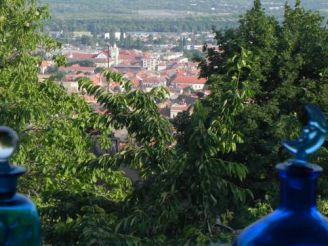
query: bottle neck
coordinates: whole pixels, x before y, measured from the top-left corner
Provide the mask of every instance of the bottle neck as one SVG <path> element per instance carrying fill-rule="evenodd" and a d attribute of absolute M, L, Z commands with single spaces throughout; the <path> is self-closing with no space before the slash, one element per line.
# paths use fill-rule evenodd
<path fill-rule="evenodd" d="M 316 209 L 316 193 L 317 179 L 322 169 L 318 166 L 309 166 L 309 167 L 290 164 L 281 164 L 280 169 L 278 164 L 278 166 L 281 183 L 280 188 L 280 209 L 287 209 L 295 211 L 299 211 L 312 209 Z"/>
<path fill-rule="evenodd" d="M 16 192 L 17 182 L 18 177 L 25 173 L 26 171 L 25 169 L 20 167 L 14 166 L 12 166 L 8 163 L 3 163 L 0 167 L 0 201 L 2 200 L 9 199 L 14 196 Z"/>

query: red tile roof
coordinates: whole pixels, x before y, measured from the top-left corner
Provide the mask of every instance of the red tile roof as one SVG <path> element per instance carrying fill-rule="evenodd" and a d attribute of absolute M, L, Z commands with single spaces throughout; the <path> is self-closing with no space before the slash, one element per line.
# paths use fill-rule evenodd
<path fill-rule="evenodd" d="M 74 52 L 68 52 L 64 54 L 67 58 L 71 59 L 84 60 L 92 59 L 93 58 L 95 54 L 90 53 L 86 53 L 73 51 Z"/>
<path fill-rule="evenodd" d="M 207 80 L 208 79 L 203 78 L 199 78 L 194 76 L 183 76 L 179 75 L 170 83 L 175 84 L 205 84 Z"/>
<path fill-rule="evenodd" d="M 165 82 L 166 81 L 165 78 L 157 77 L 153 76 L 151 77 L 147 77 L 142 80 L 144 82 L 142 83 L 153 84 L 160 84 Z"/>
<path fill-rule="evenodd" d="M 75 71 L 88 72 L 92 72 L 90 73 L 94 72 L 95 68 L 96 67 L 83 67 L 78 64 L 74 64 L 74 65 L 67 67 L 61 67 L 60 70 L 69 71 Z"/>

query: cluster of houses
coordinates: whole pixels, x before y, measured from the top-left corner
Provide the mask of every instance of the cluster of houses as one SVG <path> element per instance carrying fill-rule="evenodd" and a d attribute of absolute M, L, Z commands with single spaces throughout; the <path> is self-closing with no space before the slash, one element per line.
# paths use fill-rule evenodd
<path fill-rule="evenodd" d="M 124 50 L 114 45 L 103 50 L 93 51 L 82 51 L 71 47 L 62 51 L 71 65 L 58 68 L 57 73 L 59 72 L 63 75 L 58 82 L 66 88 L 69 93 L 78 93 L 78 80 L 83 77 L 88 77 L 95 85 L 99 85 L 113 92 L 123 91 L 118 83 L 107 83 L 105 78 L 101 73 L 103 69 L 108 68 L 116 72 L 122 73 L 126 79 L 130 80 L 135 90 L 149 91 L 156 87 L 166 87 L 170 92 L 170 98 L 165 102 L 158 105 L 162 113 L 169 118 L 174 118 L 178 113 L 188 109 L 189 106 L 197 99 L 199 91 L 206 95 L 209 92 L 205 90 L 206 78 L 199 78 L 199 73 L 198 64 L 190 61 L 180 52 L 145 52 L 138 50 Z M 47 71 L 53 71 L 54 64 L 49 61 L 43 61 L 40 67 L 40 76 L 47 74 Z M 97 109 L 97 104 L 94 99 L 90 97 L 85 98 Z"/>

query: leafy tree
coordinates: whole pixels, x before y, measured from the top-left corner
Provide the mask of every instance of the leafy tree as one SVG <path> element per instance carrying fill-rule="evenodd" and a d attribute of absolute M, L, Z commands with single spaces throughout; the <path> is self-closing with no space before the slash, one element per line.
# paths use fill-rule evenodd
<path fill-rule="evenodd" d="M 59 70 L 58 66 L 54 65 L 49 67 L 48 67 L 45 72 L 46 74 L 50 74 L 57 73 Z"/>
<path fill-rule="evenodd" d="M 140 38 L 138 37 L 136 41 L 135 48 L 137 49 L 141 49 L 143 45 L 143 44 Z"/>
<path fill-rule="evenodd" d="M 98 166 L 92 166 L 86 164 L 97 158 L 92 152 L 93 140 L 91 132 L 101 129 L 102 125 L 97 122 L 97 116 L 93 114 L 86 102 L 76 95 L 68 96 L 65 90 L 50 80 L 39 82 L 37 74 L 41 59 L 36 54 L 36 49 L 43 49 L 49 52 L 57 50 L 60 45 L 41 33 L 43 20 L 48 17 L 47 8 L 37 6 L 37 1 L 11 0 L 0 3 L 0 37 L 0 58 L 1 62 L 0 77 L 1 124 L 10 126 L 18 132 L 21 144 L 18 152 L 14 157 L 13 161 L 29 169 L 29 173 L 20 180 L 20 191 L 29 194 L 38 206 L 41 216 L 45 241 L 55 243 L 66 235 L 72 240 L 66 244 L 78 243 L 81 239 L 80 230 L 84 230 L 84 225 L 78 227 L 78 231 L 74 231 L 74 225 L 77 226 L 80 218 L 87 216 L 91 210 L 97 210 L 98 204 L 106 204 L 107 217 L 112 217 L 111 212 L 114 203 L 124 199 L 131 189 L 131 181 L 121 172 Z M 101 132 L 107 137 L 110 129 L 104 128 Z M 62 64 L 62 57 L 56 57 L 56 61 Z"/>
<path fill-rule="evenodd" d="M 86 102 L 77 95 L 67 95 L 64 89 L 50 80 L 38 82 L 37 71 L 40 60 L 38 49 L 53 51 L 60 47 L 57 43 L 42 34 L 42 21 L 48 17 L 46 8 L 38 7 L 36 1 L 12 0 L 3 2 L 0 7 L 0 77 L 1 123 L 12 127 L 19 133 L 21 140 L 20 151 L 14 156 L 14 161 L 28 167 L 31 172 L 21 180 L 20 190 L 30 195 L 38 205 L 42 218 L 45 243 L 55 244 L 66 237 L 66 245 L 202 245 L 228 238 L 212 226 L 217 219 L 235 226 L 241 226 L 270 210 L 277 184 L 272 176 L 273 165 L 287 156 L 280 146 L 281 139 L 287 136 L 293 139 L 301 128 L 297 118 L 305 119 L 301 110 L 304 102 L 315 102 L 327 112 L 328 52 L 328 34 L 318 13 L 304 10 L 298 0 L 294 8 L 286 4 L 284 20 L 281 24 L 271 17 L 266 16 L 259 0 L 240 20 L 240 27 L 217 33 L 220 50 L 206 49 L 207 55 L 201 63 L 202 76 L 207 77 L 211 95 L 205 98 L 199 98 L 190 110 L 177 119 L 173 125 L 159 113 L 156 102 L 166 99 L 168 92 L 162 88 L 155 88 L 147 93 L 132 89 L 132 84 L 121 75 L 106 69 L 103 73 L 109 83 L 114 82 L 121 84 L 122 92 L 111 93 L 84 78 L 79 81 L 81 92 L 95 97 L 103 110 L 101 114 L 93 112 Z M 111 146 L 110 135 L 117 129 L 127 129 L 129 140 L 125 148 L 115 154 L 103 154 L 98 156 L 92 151 L 96 141 L 105 149 Z M 120 167 L 134 168 L 139 171 L 140 180 L 133 184 Z M 325 148 L 313 159 L 320 163 L 328 160 Z M 327 194 L 323 191 L 320 202 L 322 209 L 326 208 Z M 59 56 L 54 58 L 61 66 L 65 61 Z"/>
<path fill-rule="evenodd" d="M 253 94 L 248 100 L 243 111 L 238 115 L 234 125 L 236 129 L 240 129 L 245 142 L 238 145 L 238 151 L 230 154 L 226 157 L 231 161 L 246 164 L 250 173 L 244 184 L 251 188 L 255 197 L 255 201 L 276 203 L 278 186 L 276 178 L 272 174 L 277 163 L 288 158 L 288 156 L 281 146 L 281 140 L 285 138 L 294 138 L 298 136 L 301 128 L 299 121 L 306 122 L 306 117 L 303 111 L 305 103 L 314 103 L 320 105 L 324 112 L 328 112 L 326 95 L 327 91 L 328 45 L 327 46 L 328 31 L 322 23 L 323 19 L 317 12 L 308 11 L 301 7 L 300 1 L 296 1 L 294 8 L 286 3 L 285 8 L 284 19 L 281 24 L 271 17 L 266 16 L 260 2 L 256 0 L 252 9 L 248 11 L 240 20 L 240 27 L 217 33 L 216 37 L 221 50 L 206 49 L 207 55 L 200 65 L 204 77 L 212 75 L 222 76 L 229 70 L 226 66 L 227 62 L 237 54 L 242 47 L 252 52 L 249 58 L 249 64 L 252 69 L 241 75 L 240 79 L 242 84 L 247 80 Z M 321 152 L 312 160 L 321 163 L 327 159 L 327 150 L 322 148 Z M 321 190 L 323 197 L 327 199 L 326 189 L 322 185 Z M 241 215 L 235 226 L 244 226 Z M 217 91 L 222 90 L 217 81 L 209 82 L 209 84 L 217 85 Z M 251 200 L 249 206 L 257 206 Z M 244 222 L 249 223 L 248 219 Z"/>
<path fill-rule="evenodd" d="M 74 64 L 79 64 L 80 66 L 87 67 L 94 67 L 96 66 L 94 62 L 89 60 L 78 60 L 80 61 L 76 61 L 68 63 L 67 65 L 70 66 Z"/>
<path fill-rule="evenodd" d="M 116 30 L 112 29 L 110 31 L 110 37 L 109 42 L 111 46 L 115 46 L 114 45 L 116 42 L 115 31 Z"/>
<path fill-rule="evenodd" d="M 93 72 L 97 73 L 95 74 L 100 73 L 104 71 L 104 68 L 102 67 L 96 67 L 95 71 Z"/>
<path fill-rule="evenodd" d="M 63 80 L 67 73 L 63 71 L 58 71 L 56 72 L 52 75 L 51 76 L 50 80 L 61 81 Z"/>
<path fill-rule="evenodd" d="M 125 38 L 125 34 L 123 29 L 120 29 L 120 40 L 119 40 L 121 44 L 123 43 Z"/>
<path fill-rule="evenodd" d="M 128 38 L 124 39 L 124 42 L 123 47 L 127 49 L 131 48 L 132 47 L 132 43 L 133 41 L 131 35 L 127 35 L 127 37 Z"/>
<path fill-rule="evenodd" d="M 195 61 L 199 61 L 203 59 L 204 58 L 204 54 L 201 51 L 197 50 L 184 50 L 183 53 L 184 57 L 186 57 L 191 60 Z"/>
<path fill-rule="evenodd" d="M 168 121 L 159 114 L 155 101 L 163 99 L 167 96 L 167 92 L 159 87 L 147 93 L 132 89 L 131 83 L 121 75 L 107 70 L 105 74 L 109 81 L 119 82 L 124 89 L 124 93 L 112 94 L 84 79 L 80 81 L 80 86 L 90 94 L 96 97 L 98 101 L 109 113 L 101 116 L 110 128 L 126 128 L 134 140 L 126 149 L 110 159 L 103 157 L 104 165 L 111 165 L 118 163 L 139 169 L 141 180 L 127 199 L 125 205 L 119 215 L 116 231 L 119 235 L 125 235 L 122 241 L 133 239 L 135 243 L 190 243 L 206 243 L 221 236 L 212 228 L 216 218 L 222 216 L 237 207 L 239 202 L 243 202 L 250 193 L 247 189 L 240 187 L 240 182 L 246 177 L 246 168 L 242 164 L 226 161 L 225 155 L 236 150 L 236 145 L 242 141 L 241 135 L 231 127 L 234 118 L 243 107 L 243 102 L 249 95 L 247 83 L 241 85 L 238 78 L 245 68 L 249 54 L 244 50 L 240 56 L 236 57 L 229 63 L 232 73 L 221 78 L 213 77 L 213 80 L 233 81 L 226 89 L 223 97 L 214 93 L 204 101 L 198 101 L 193 108 L 193 114 L 186 118 L 185 128 L 177 127 L 180 135 L 178 144 L 172 144 L 173 138 L 171 127 Z M 106 231 L 106 225 L 96 225 Z"/>
<path fill-rule="evenodd" d="M 175 48 L 176 53 L 177 52 L 181 52 L 183 51 L 185 47 L 184 43 L 185 37 L 180 37 L 179 41 L 178 39 L 178 44 Z"/>
<path fill-rule="evenodd" d="M 80 43 L 83 45 L 90 45 L 88 46 L 92 45 L 92 37 L 86 35 L 82 35 L 82 37 L 80 39 Z"/>

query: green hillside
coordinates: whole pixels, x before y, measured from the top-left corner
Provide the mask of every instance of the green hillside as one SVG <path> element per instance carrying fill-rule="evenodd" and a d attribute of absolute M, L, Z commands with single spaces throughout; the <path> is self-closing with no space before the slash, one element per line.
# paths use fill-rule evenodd
<path fill-rule="evenodd" d="M 250 0 L 230 0 L 228 5 L 225 1 L 220 1 L 206 0 L 202 1 L 196 0 L 178 0 L 180 1 L 172 0 L 159 1 L 151 0 L 95 0 L 91 1 L 85 0 L 42 0 L 41 2 L 50 4 L 50 8 L 56 18 L 62 18 L 83 17 L 86 15 L 93 17 L 97 16 L 97 18 L 112 15 L 125 14 L 134 16 L 143 15 L 154 15 L 153 11 L 157 12 L 161 16 L 167 14 L 167 16 L 174 15 L 188 15 L 188 11 L 194 14 L 198 12 L 208 15 L 229 12 L 242 12 L 242 9 L 249 6 Z M 238 4 L 241 8 L 237 10 L 234 6 Z"/>
<path fill-rule="evenodd" d="M 152 0 L 55 0 L 39 0 L 43 4 L 48 4 L 53 18 L 51 24 L 52 29 L 88 30 L 93 32 L 100 31 L 104 31 L 112 28 L 117 29 L 123 28 L 132 31 L 187 31 L 191 29 L 200 30 L 205 30 L 210 29 L 214 25 L 220 27 L 228 26 L 236 24 L 239 15 L 249 9 L 252 4 L 253 0 L 164 0 L 162 1 Z M 269 15 L 280 16 L 282 12 L 285 0 L 277 0 L 275 1 L 262 1 Z M 309 9 L 322 10 L 323 14 L 327 15 L 328 3 L 324 0 L 303 0 L 303 6 Z M 294 2 L 290 0 L 291 5 Z"/>

